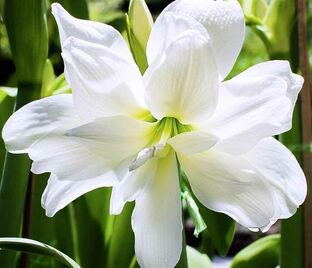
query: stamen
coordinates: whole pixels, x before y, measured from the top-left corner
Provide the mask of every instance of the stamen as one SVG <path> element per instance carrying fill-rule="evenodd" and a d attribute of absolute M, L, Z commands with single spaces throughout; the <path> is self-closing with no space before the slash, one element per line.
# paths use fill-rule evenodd
<path fill-rule="evenodd" d="M 131 163 L 129 167 L 129 171 L 132 171 L 140 167 L 145 164 L 148 160 L 154 157 L 156 152 L 163 149 L 165 145 L 161 144 L 157 144 L 157 145 L 147 148 L 145 148 L 139 152 L 135 160 Z"/>

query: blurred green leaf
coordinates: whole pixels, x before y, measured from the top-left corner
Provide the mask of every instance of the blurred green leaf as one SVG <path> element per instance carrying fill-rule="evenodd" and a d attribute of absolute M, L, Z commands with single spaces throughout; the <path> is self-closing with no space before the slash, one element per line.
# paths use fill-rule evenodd
<path fill-rule="evenodd" d="M 55 79 L 55 75 L 53 65 L 49 59 L 47 59 L 45 64 L 43 73 L 42 82 L 41 93 L 41 97 L 46 97 L 51 95 L 51 86 Z"/>
<path fill-rule="evenodd" d="M 203 254 L 198 251 L 195 249 L 189 246 L 186 247 L 187 252 L 188 268 L 212 268 L 212 264 L 209 258 L 206 254 Z"/>
<path fill-rule="evenodd" d="M 40 96 L 41 83 L 44 65 L 48 54 L 48 37 L 46 15 L 47 8 L 46 1 L 28 0 L 6 0 L 4 7 L 4 19 L 10 44 L 10 46 L 16 69 L 18 92 L 16 99 L 15 109 L 19 109 L 27 103 L 36 99 Z M 30 165 L 30 159 L 25 155 L 18 155 L 6 154 L 0 187 L 0 215 L 1 219 L 0 226 L 0 236 L 12 236 L 16 237 L 20 235 L 21 226 L 24 210 L 25 199 L 28 185 Z M 15 253 L 0 253 L 0 262 L 3 267 L 15 267 Z"/>
<path fill-rule="evenodd" d="M 77 255 L 75 251 L 75 247 L 74 243 L 76 239 L 74 231 L 76 224 L 70 212 L 70 206 L 66 207 L 60 211 L 52 218 L 47 217 L 44 210 L 41 206 L 41 197 L 44 190 L 46 186 L 49 174 L 35 175 L 34 191 L 33 192 L 32 208 L 31 227 L 30 238 L 35 240 L 39 240 L 43 242 L 51 245 L 57 248 L 64 253 L 78 260 Z M 36 268 L 51 267 L 52 259 L 48 260 L 50 262 L 46 262 L 46 266 L 41 262 L 36 261 L 43 258 L 40 256 L 30 256 L 30 260 L 29 262 L 32 268 Z M 57 263 L 55 263 L 53 267 L 63 267 L 64 265 Z"/>
<path fill-rule="evenodd" d="M 265 17 L 267 10 L 268 6 L 266 0 L 239 0 L 240 3 L 244 12 L 244 14 L 246 18 L 246 23 L 248 23 L 248 20 L 254 21 L 256 20 L 261 23 L 261 20 Z"/>
<path fill-rule="evenodd" d="M 33 84 L 35 83 L 40 84 L 44 67 L 48 52 L 48 37 L 46 13 L 47 8 L 46 1 L 28 0 L 6 0 L 4 7 L 4 19 L 7 30 L 8 37 L 9 37 L 12 54 L 16 68 L 16 71 L 19 84 Z"/>
<path fill-rule="evenodd" d="M 0 87 L 0 131 L 2 131 L 2 129 L 5 123 L 11 114 L 13 110 L 14 107 L 15 97 L 17 90 L 16 88 L 2 87 Z M 3 166 L 4 165 L 5 153 L 6 152 L 4 144 L 2 138 L 0 138 L 0 174 L 2 174 Z M 1 182 L 1 177 L 0 179 L 0 184 Z"/>
<path fill-rule="evenodd" d="M 105 242 L 106 236 L 110 236 L 110 232 L 106 230 L 110 220 L 113 216 L 109 216 L 110 196 L 111 188 L 101 188 L 90 192 L 82 196 L 74 202 L 74 208 L 77 227 L 78 242 L 80 261 L 82 267 L 104 267 L 107 260 L 107 248 Z"/>
<path fill-rule="evenodd" d="M 207 231 L 213 245 L 219 253 L 221 255 L 226 255 L 232 243 L 234 237 L 235 231 L 235 221 L 228 216 L 222 213 L 215 212 L 208 209 L 201 204 L 197 203 L 199 207 L 200 212 L 205 222 L 206 222 L 207 228 L 204 232 Z"/>
<path fill-rule="evenodd" d="M 74 261 L 66 255 L 58 250 L 48 245 L 34 240 L 22 238 L 0 238 L 0 247 L 3 251 L 4 249 L 8 250 L 12 250 L 25 252 L 27 253 L 40 254 L 52 257 L 72 268 L 80 268 L 80 266 Z"/>
<path fill-rule="evenodd" d="M 285 58 L 285 55 L 288 55 L 290 50 L 290 45 L 291 31 L 293 27 L 295 21 L 296 7 L 296 0 L 271 0 L 265 18 L 264 16 L 263 24 L 265 28 L 265 32 L 267 37 L 270 44 L 268 48 L 268 51 L 272 59 L 273 58 Z"/>
<path fill-rule="evenodd" d="M 57 2 L 61 4 L 72 16 L 82 19 L 89 19 L 88 3 L 87 0 L 56 0 L 51 2 Z"/>
<path fill-rule="evenodd" d="M 259 239 L 245 248 L 241 251 L 235 256 L 231 265 L 231 268 L 264 268 L 262 267 L 270 268 L 274 268 L 279 265 L 280 247 L 280 235 L 278 234 L 276 235 L 272 235 Z"/>
<path fill-rule="evenodd" d="M 134 235 L 131 226 L 131 217 L 134 206 L 134 202 L 130 203 L 127 203 L 123 209 L 121 214 L 115 217 L 115 223 L 114 221 L 113 231 L 110 239 L 108 251 L 108 257 L 107 264 L 106 268 L 129 267 L 134 255 Z"/>

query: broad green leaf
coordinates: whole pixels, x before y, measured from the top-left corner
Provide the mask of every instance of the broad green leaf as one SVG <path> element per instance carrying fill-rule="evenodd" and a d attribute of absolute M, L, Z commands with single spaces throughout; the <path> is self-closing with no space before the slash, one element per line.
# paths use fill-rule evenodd
<path fill-rule="evenodd" d="M 31 226 L 30 239 L 39 240 L 42 242 L 57 248 L 64 253 L 77 260 L 78 260 L 78 255 L 74 243 L 77 238 L 75 231 L 76 223 L 71 212 L 71 204 L 60 211 L 52 218 L 50 218 L 45 215 L 45 210 L 41 206 L 41 197 L 46 185 L 49 174 L 35 175 L 32 205 L 32 213 Z M 32 268 L 50 267 L 55 260 L 44 258 L 41 256 L 31 256 L 29 262 Z M 64 265 L 55 262 L 53 268 L 58 267 L 64 267 Z"/>
<path fill-rule="evenodd" d="M 15 97 L 17 90 L 16 88 L 2 87 L 0 87 L 0 132 L 2 132 L 2 129 L 5 123 L 11 114 L 13 110 L 14 106 Z M 2 138 L 0 138 L 0 174 L 2 174 L 3 164 L 4 166 L 5 152 L 6 152 Z M 1 179 L 0 177 L 0 181 L 1 183 Z"/>
<path fill-rule="evenodd" d="M 73 16 L 82 19 L 89 19 L 89 15 L 88 6 L 87 0 L 74 0 L 76 1 L 70 0 L 55 0 L 51 2 L 58 2 Z"/>
<path fill-rule="evenodd" d="M 111 188 L 101 188 L 90 192 L 82 196 L 74 202 L 75 219 L 77 226 L 78 247 L 80 259 L 81 267 L 104 267 L 105 263 L 107 260 L 107 248 L 105 242 L 111 234 L 110 231 L 106 231 L 110 220 L 110 219 L 114 217 L 109 215 L 110 197 Z"/>
<path fill-rule="evenodd" d="M 300 267 L 304 267 L 304 239 L 305 235 L 304 230 L 304 223 L 303 208 L 299 208 L 295 215 L 288 219 L 282 220 L 281 227 L 281 267 L 286 268 Z M 300 107 L 299 102 L 294 109 L 292 126 L 291 130 L 279 136 L 279 140 L 285 145 L 288 146 L 292 144 L 298 144 L 302 143 L 301 128 L 301 124 Z M 298 151 L 297 152 L 293 152 L 297 159 L 299 163 L 302 163 L 302 152 Z"/>
<path fill-rule="evenodd" d="M 74 261 L 66 255 L 60 251 L 48 245 L 34 240 L 22 238 L 17 238 L 3 237 L 5 238 L 0 238 L 0 248 L 3 250 L 11 250 L 20 251 L 28 253 L 39 254 L 48 256 L 52 257 L 65 264 L 69 267 L 72 268 L 80 268 L 80 266 Z"/>
<path fill-rule="evenodd" d="M 186 247 L 187 251 L 188 267 L 189 268 L 212 268 L 212 264 L 208 256 L 205 254 L 200 253 L 200 252 L 193 248 L 189 246 Z"/>
<path fill-rule="evenodd" d="M 6 0 L 4 7 L 4 19 L 10 43 L 10 47 L 12 52 L 12 56 L 14 60 L 18 80 L 18 84 L 40 84 L 45 63 L 48 53 L 48 37 L 46 13 L 47 10 L 46 1 L 30 0 Z"/>
<path fill-rule="evenodd" d="M 110 239 L 108 251 L 108 258 L 106 268 L 129 267 L 134 255 L 134 235 L 131 226 L 131 217 L 134 206 L 134 203 L 127 203 L 124 208 L 121 214 L 116 217 L 113 228 L 113 231 Z"/>
<path fill-rule="evenodd" d="M 281 238 L 279 234 L 275 235 L 271 235 L 257 240 L 242 250 L 235 256 L 231 265 L 231 268 L 257 268 L 270 267 L 274 268 L 274 267 L 278 266 L 279 262 L 280 252 L 280 238 Z M 289 252 L 291 256 L 292 254 Z"/>
<path fill-rule="evenodd" d="M 222 213 L 215 212 L 210 210 L 204 206 L 197 200 L 195 195 L 191 191 L 191 187 L 187 184 L 187 179 L 184 172 L 183 174 L 183 181 L 188 187 L 188 191 L 192 193 L 193 198 L 197 205 L 199 209 L 199 213 L 203 219 L 206 224 L 207 228 L 204 230 L 203 235 L 206 231 L 208 233 L 212 243 L 216 250 L 222 255 L 226 255 L 232 243 L 235 231 L 235 221 L 228 216 Z"/>
<path fill-rule="evenodd" d="M 226 255 L 232 243 L 235 231 L 235 221 L 228 216 L 222 213 L 215 212 L 208 209 L 198 202 L 199 210 L 203 218 L 206 223 L 207 227 L 206 231 L 208 232 L 210 238 L 213 245 L 216 249 L 221 255 Z"/>
<path fill-rule="evenodd" d="M 46 1 L 28 0 L 6 0 L 4 7 L 4 19 L 9 39 L 12 55 L 16 69 L 18 92 L 16 99 L 15 109 L 18 109 L 29 102 L 39 98 L 44 65 L 48 54 L 48 36 L 46 14 L 47 8 Z M 20 235 L 21 226 L 24 210 L 25 199 L 28 185 L 30 164 L 29 156 L 23 155 L 15 155 L 7 154 L 3 170 L 0 188 L 0 215 L 1 219 L 0 226 L 0 236 L 11 236 L 16 237 Z M 0 253 L 0 262 L 3 267 L 15 267 L 15 254 L 10 253 L 6 254 Z M 29 193 L 31 196 L 31 187 Z"/>

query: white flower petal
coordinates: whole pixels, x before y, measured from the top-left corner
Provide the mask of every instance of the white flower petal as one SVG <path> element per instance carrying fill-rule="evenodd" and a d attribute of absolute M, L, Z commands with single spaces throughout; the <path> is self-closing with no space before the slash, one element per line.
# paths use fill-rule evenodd
<path fill-rule="evenodd" d="M 222 153 L 217 152 L 211 149 L 207 153 L 196 154 L 191 156 L 178 155 L 181 165 L 187 176 L 193 191 L 199 201 L 212 210 L 224 213 L 228 215 L 242 225 L 251 228 L 259 228 L 264 227 L 271 223 L 270 219 L 275 215 L 275 206 L 280 205 L 274 202 L 274 197 L 268 187 L 256 173 L 237 157 Z"/>
<path fill-rule="evenodd" d="M 208 41 L 209 35 L 205 29 L 200 23 L 193 19 L 189 17 L 181 16 L 175 14 L 171 12 L 160 13 L 153 27 L 148 41 L 146 53 L 149 64 L 150 66 L 154 60 L 158 60 L 166 50 L 170 44 L 178 38 L 182 34 L 186 31 L 191 30 L 197 31 L 202 34 L 202 36 L 207 38 Z"/>
<path fill-rule="evenodd" d="M 121 116 L 98 119 L 85 125 L 67 131 L 65 135 L 61 136 L 46 136 L 31 146 L 29 153 L 30 158 L 34 161 L 32 168 L 32 172 L 37 173 L 50 172 L 55 174 L 59 179 L 72 180 L 78 180 L 91 178 L 99 176 L 109 171 L 118 168 L 118 171 L 125 175 L 127 168 L 132 161 L 136 154 L 149 140 L 148 133 L 154 125 L 153 124 Z M 119 169 L 122 164 L 122 170 Z M 128 128 L 127 132 L 124 128 Z"/>
<path fill-rule="evenodd" d="M 153 136 L 153 132 L 157 124 L 147 122 L 123 116 L 115 116 L 113 117 L 99 118 L 91 122 L 81 126 L 71 129 L 66 132 L 66 135 L 77 142 L 86 146 L 95 153 L 99 154 L 106 159 L 115 160 L 124 159 L 136 154 L 145 147 Z"/>
<path fill-rule="evenodd" d="M 113 189 L 111 201 L 111 205 L 110 209 L 112 214 L 116 215 L 120 214 L 126 202 L 134 201 L 140 193 L 148 181 L 153 180 L 157 170 L 158 164 L 158 158 L 152 158 L 139 168 L 127 173 L 120 183 L 115 185 Z"/>
<path fill-rule="evenodd" d="M 216 144 L 217 140 L 218 139 L 214 136 L 206 132 L 200 131 L 192 131 L 188 132 L 185 132 L 171 138 L 167 141 L 174 149 L 177 153 L 186 155 L 193 154 L 200 152 L 206 151 Z"/>
<path fill-rule="evenodd" d="M 117 30 L 110 26 L 105 24 L 93 21 L 87 20 L 78 19 L 71 16 L 61 5 L 57 3 L 52 3 L 52 13 L 56 20 L 59 29 L 60 39 L 62 46 L 68 37 L 74 37 L 86 41 L 100 45 L 111 49 L 117 53 L 123 58 L 129 61 L 133 61 L 131 54 L 126 44 L 121 35 Z"/>
<path fill-rule="evenodd" d="M 294 106 L 298 93 L 302 86 L 303 80 L 301 76 L 292 73 L 288 62 L 284 61 L 272 61 L 256 65 L 230 80 L 221 84 L 219 96 L 219 102 L 213 116 L 204 125 L 205 130 L 217 136 L 220 140 L 217 146 L 221 150 L 232 153 L 244 153 L 251 149 L 257 142 L 263 138 L 279 134 L 288 130 L 291 128 L 292 115 Z"/>
<path fill-rule="evenodd" d="M 146 102 L 153 115 L 158 119 L 165 117 L 174 117 L 183 123 L 187 123 L 199 121 L 208 118 L 214 110 L 217 99 L 218 83 L 217 72 L 210 45 L 206 38 L 197 31 L 190 30 L 183 34 L 171 44 L 162 55 L 158 62 L 153 62 L 144 75 L 144 81 L 146 92 Z"/>
<path fill-rule="evenodd" d="M 285 218 L 290 217 L 303 202 L 307 193 L 307 185 L 304 173 L 293 154 L 283 145 L 273 138 L 265 138 L 258 143 L 251 151 L 247 153 L 244 157 L 265 179 L 267 184 L 271 186 L 274 190 L 275 196 L 280 197 L 280 202 L 279 202 L 281 210 L 279 215 L 276 216 L 279 218 Z"/>
<path fill-rule="evenodd" d="M 94 118 L 105 116 L 122 115 L 138 116 L 146 111 L 141 107 L 144 105 L 144 99 L 142 81 L 142 77 L 137 67 L 134 63 L 131 64 L 122 57 L 111 50 L 99 45 L 87 42 L 74 38 L 68 38 L 64 45 L 62 54 L 65 66 L 65 76 L 73 91 L 74 104 L 82 117 L 90 120 Z"/>
<path fill-rule="evenodd" d="M 217 151 L 213 149 L 205 153 L 189 156 L 185 156 L 179 155 L 179 160 L 190 182 L 192 188 L 196 196 L 204 205 L 213 210 L 226 213 L 241 224 L 253 230 L 259 230 L 266 231 L 279 219 L 287 218 L 293 215 L 296 211 L 299 205 L 303 203 L 307 192 L 307 188 L 304 175 L 300 167 L 295 158 L 290 151 L 277 141 L 272 138 L 266 138 L 259 142 L 251 151 L 246 154 L 237 156 Z"/>
<path fill-rule="evenodd" d="M 172 12 L 177 15 L 187 16 L 191 17 L 201 23 L 206 29 L 211 39 L 213 52 L 217 63 L 217 67 L 221 81 L 225 78 L 232 68 L 241 49 L 244 38 L 245 28 L 244 15 L 238 1 L 234 0 L 225 1 L 221 0 L 213 1 L 215 0 L 176 0 L 161 13 Z M 166 36 L 166 29 L 164 28 L 163 35 Z"/>
<path fill-rule="evenodd" d="M 55 175 L 51 174 L 41 200 L 42 207 L 46 210 L 46 215 L 49 217 L 53 217 L 58 211 L 62 209 L 74 200 L 80 196 L 88 192 L 101 187 L 112 186 L 114 183 L 114 175 L 112 172 L 108 172 L 108 173 L 102 176 L 81 181 L 77 181 L 59 180 Z"/>
<path fill-rule="evenodd" d="M 14 113 L 8 120 L 3 128 L 2 135 L 4 141 L 6 145 L 7 150 L 13 153 L 25 153 L 33 143 L 42 137 L 52 133 L 57 134 L 64 133 L 68 128 L 77 126 L 81 122 L 73 108 L 72 95 L 58 95 L 31 102 Z"/>
<path fill-rule="evenodd" d="M 178 174 L 177 163 L 173 150 L 166 157 L 159 160 L 158 166 L 154 178 L 150 179 L 142 191 L 136 199 L 135 208 L 132 217 L 132 225 L 135 235 L 135 251 L 139 265 L 143 268 L 173 268 L 179 260 L 182 248 L 182 212 L 180 196 L 180 191 Z"/>

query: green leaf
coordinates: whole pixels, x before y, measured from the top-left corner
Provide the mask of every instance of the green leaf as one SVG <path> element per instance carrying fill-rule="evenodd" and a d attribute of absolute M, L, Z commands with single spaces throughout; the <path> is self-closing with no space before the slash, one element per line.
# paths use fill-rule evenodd
<path fill-rule="evenodd" d="M 6 238 L 0 238 L 0 247 L 1 249 L 20 251 L 28 253 L 39 254 L 49 256 L 54 258 L 71 268 L 80 268 L 80 266 L 74 261 L 66 255 L 60 251 L 48 245 L 34 240 L 22 238 L 10 238 L 4 237 Z"/>
<path fill-rule="evenodd" d="M 64 73 L 63 73 L 55 79 L 51 85 L 50 89 L 50 93 L 51 95 L 55 95 L 67 93 L 72 93 L 72 90 L 65 79 L 65 77 Z"/>
<path fill-rule="evenodd" d="M 291 218 L 282 220 L 281 225 L 281 267 L 286 268 L 304 267 L 304 239 L 305 235 L 304 228 L 304 217 L 303 208 L 299 208 L 295 215 L 294 214 Z M 301 118 L 300 105 L 298 102 L 294 110 L 293 116 L 292 129 L 289 131 L 279 136 L 279 140 L 285 145 L 287 146 L 290 144 L 302 143 L 301 128 Z M 293 152 L 297 159 L 299 163 L 302 163 L 302 152 L 298 151 L 299 152 Z"/>
<path fill-rule="evenodd" d="M 40 84 L 46 59 L 48 54 L 48 37 L 46 13 L 47 10 L 46 1 L 30 0 L 6 0 L 4 7 L 4 19 L 10 43 L 12 54 L 16 68 L 16 71 L 18 80 L 18 84 Z"/>
<path fill-rule="evenodd" d="M 264 268 L 262 267 L 272 268 L 276 267 L 279 263 L 280 251 L 280 235 L 279 234 L 275 235 L 271 235 L 257 240 L 253 243 L 248 246 L 241 251 L 235 256 L 231 265 L 231 268 Z M 289 253 L 291 256 L 290 252 Z"/>
<path fill-rule="evenodd" d="M 232 243 L 235 231 L 235 221 L 228 216 L 222 213 L 215 212 L 210 210 L 204 206 L 197 200 L 196 196 L 192 193 L 191 188 L 187 180 L 186 174 L 182 171 L 183 182 L 187 187 L 188 191 L 192 194 L 193 198 L 197 205 L 199 209 L 199 213 L 203 219 L 206 224 L 207 228 L 205 229 L 203 233 L 208 232 L 210 238 L 213 245 L 220 254 L 221 255 L 226 255 Z M 211 250 L 206 250 L 209 251 Z"/>
<path fill-rule="evenodd" d="M 82 196 L 74 202 L 75 220 L 76 218 L 78 241 L 78 245 L 81 267 L 104 267 L 107 260 L 107 248 L 105 242 L 109 237 L 111 235 L 107 228 L 109 224 L 110 219 L 114 217 L 109 215 L 110 197 L 111 188 L 101 188 L 90 192 Z"/>
<path fill-rule="evenodd" d="M 34 188 L 32 200 L 32 211 L 31 224 L 30 239 L 39 240 L 52 246 L 57 248 L 64 253 L 77 260 L 78 258 L 74 242 L 76 241 L 75 227 L 76 223 L 71 212 L 71 204 L 60 211 L 52 218 L 47 217 L 44 210 L 41 206 L 41 196 L 46 186 L 49 174 L 43 174 L 39 175 L 36 175 L 34 182 Z M 47 262 L 51 263 L 46 267 L 51 267 L 54 260 L 45 258 L 41 256 L 29 256 L 29 263 L 32 268 L 40 268 L 44 266 L 42 263 Z M 59 263 L 55 263 L 52 268 L 61 267 L 65 266 Z"/>
<path fill-rule="evenodd" d="M 89 17 L 88 4 L 86 0 L 74 0 L 76 1 L 70 0 L 57 0 L 51 2 L 58 2 L 73 16 L 77 18 L 84 19 L 89 19 Z"/>
<path fill-rule="evenodd" d="M 1 132 L 4 125 L 7 120 L 11 114 L 13 110 L 15 100 L 14 95 L 16 95 L 17 89 L 15 88 L 4 87 L 0 87 L 0 132 Z M 4 165 L 5 153 L 6 152 L 4 144 L 2 138 L 0 138 L 0 174 L 2 174 L 3 166 Z M 0 177 L 0 181 L 1 183 L 1 179 Z"/>
<path fill-rule="evenodd" d="M 134 255 L 134 235 L 131 226 L 131 217 L 134 206 L 134 202 L 130 203 L 127 203 L 123 209 L 122 213 L 120 215 L 116 216 L 113 228 L 113 231 L 110 239 L 108 251 L 108 259 L 106 268 L 125 267 L 129 267 Z"/>
<path fill-rule="evenodd" d="M 221 255 L 225 256 L 231 246 L 234 237 L 235 231 L 235 221 L 225 214 L 212 211 L 200 204 L 198 204 L 200 212 L 207 225 L 207 231 L 213 245 L 219 253 Z"/>
<path fill-rule="evenodd" d="M 186 247 L 187 251 L 187 256 L 188 264 L 188 268 L 212 268 L 212 264 L 211 261 L 207 255 L 201 253 L 195 249 L 189 246 Z"/>
<path fill-rule="evenodd" d="M 53 66 L 52 62 L 48 59 L 47 58 L 45 65 L 43 73 L 42 82 L 41 93 L 41 97 L 46 97 L 52 95 L 51 91 L 51 87 L 55 79 L 55 75 Z"/>
<path fill-rule="evenodd" d="M 15 64 L 16 70 L 18 90 L 16 101 L 15 109 L 19 109 L 26 104 L 40 97 L 41 83 L 44 65 L 48 54 L 48 37 L 46 15 L 47 8 L 46 1 L 30 0 L 6 0 L 4 7 L 4 19 L 9 39 L 13 59 Z M 1 219 L 0 226 L 0 236 L 19 236 L 20 232 L 29 177 L 30 161 L 26 155 L 18 155 L 6 154 L 6 158 L 2 175 L 0 190 L 0 215 Z M 15 254 L 6 254 L 0 253 L 0 262 L 3 267 L 15 267 Z"/>

